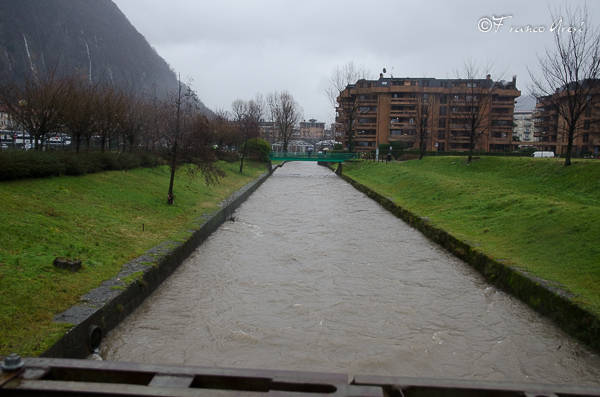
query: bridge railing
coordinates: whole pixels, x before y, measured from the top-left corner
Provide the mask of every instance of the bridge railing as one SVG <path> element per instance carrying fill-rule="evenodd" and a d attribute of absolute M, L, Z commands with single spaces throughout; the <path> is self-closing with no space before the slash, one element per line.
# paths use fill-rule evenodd
<path fill-rule="evenodd" d="M 356 157 L 356 153 L 327 153 L 293 152 L 271 152 L 269 156 L 270 160 L 303 161 L 313 161 L 336 162 L 341 162 L 352 159 Z"/>
<path fill-rule="evenodd" d="M 357 396 L 372 397 L 395 396 L 450 396 L 454 397 L 491 396 L 515 397 L 530 396 L 600 396 L 600 390 L 597 386 L 559 385 L 484 381 L 397 377 L 273 370 L 196 367 L 127 363 L 104 361 L 45 358 L 28 358 L 24 360 L 17 356 L 12 356 L 10 360 L 4 359 L 0 373 L 0 395 L 45 396 L 71 395 L 96 397 L 101 396 L 209 396 L 273 395 L 284 396 Z"/>

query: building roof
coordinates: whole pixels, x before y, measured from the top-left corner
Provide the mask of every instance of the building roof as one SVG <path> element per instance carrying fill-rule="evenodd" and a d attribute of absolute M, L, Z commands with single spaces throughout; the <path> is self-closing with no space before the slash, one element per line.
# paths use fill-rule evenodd
<path fill-rule="evenodd" d="M 385 77 L 381 77 L 376 80 L 369 80 L 363 79 L 359 80 L 354 84 L 349 84 L 346 88 L 362 87 L 385 86 L 403 86 L 406 81 L 412 82 L 416 82 L 414 85 L 430 87 L 451 87 L 455 84 L 459 84 L 465 82 L 476 82 L 482 87 L 494 87 L 508 89 L 516 89 L 516 76 L 510 81 L 501 80 L 497 81 L 492 80 L 490 75 L 488 75 L 489 78 L 479 79 L 463 79 L 459 78 L 455 79 L 441 79 L 424 77 L 420 78 L 415 78 L 407 77 L 403 78 Z"/>
<path fill-rule="evenodd" d="M 536 103 L 536 98 L 532 95 L 522 95 L 515 100 L 515 113 L 527 112 L 531 112 L 535 109 Z"/>

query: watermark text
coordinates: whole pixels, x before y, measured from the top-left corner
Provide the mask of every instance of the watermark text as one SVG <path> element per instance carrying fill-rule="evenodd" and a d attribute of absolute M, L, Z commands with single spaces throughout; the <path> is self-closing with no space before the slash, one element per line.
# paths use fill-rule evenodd
<path fill-rule="evenodd" d="M 543 33 L 547 32 L 556 33 L 576 33 L 584 30 L 584 22 L 577 24 L 570 24 L 565 22 L 561 16 L 557 18 L 549 24 L 528 24 L 518 25 L 510 23 L 514 15 L 501 15 L 499 16 L 493 15 L 491 16 L 484 16 L 479 19 L 477 23 L 477 28 L 480 32 L 487 33 L 495 33 L 503 31 L 513 33 Z"/>

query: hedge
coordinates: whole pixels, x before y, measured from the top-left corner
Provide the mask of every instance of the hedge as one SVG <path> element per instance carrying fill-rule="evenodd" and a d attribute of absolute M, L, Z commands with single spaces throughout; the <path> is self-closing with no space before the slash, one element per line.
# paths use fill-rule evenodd
<path fill-rule="evenodd" d="M 35 178 L 65 175 L 80 175 L 110 170 L 122 170 L 140 167 L 152 167 L 163 163 L 160 157 L 149 153 L 137 153 L 93 152 L 79 153 L 65 152 L 5 151 L 0 153 L 0 180 L 13 180 L 27 178 Z"/>

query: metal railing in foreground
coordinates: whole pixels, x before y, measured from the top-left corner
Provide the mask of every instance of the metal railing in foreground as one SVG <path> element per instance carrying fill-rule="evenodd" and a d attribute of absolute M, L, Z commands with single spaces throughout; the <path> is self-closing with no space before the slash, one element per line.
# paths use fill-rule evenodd
<path fill-rule="evenodd" d="M 104 361 L 43 358 L 29 358 L 19 362 L 13 359 L 0 376 L 0 395 L 56 396 L 60 395 L 97 396 L 256 396 L 264 395 L 279 396 L 363 396 L 367 397 L 428 396 L 600 396 L 600 388 L 579 386 L 556 385 L 518 384 L 499 382 L 491 382 L 374 376 L 352 376 L 341 374 L 271 370 L 233 369 L 139 364 Z"/>

